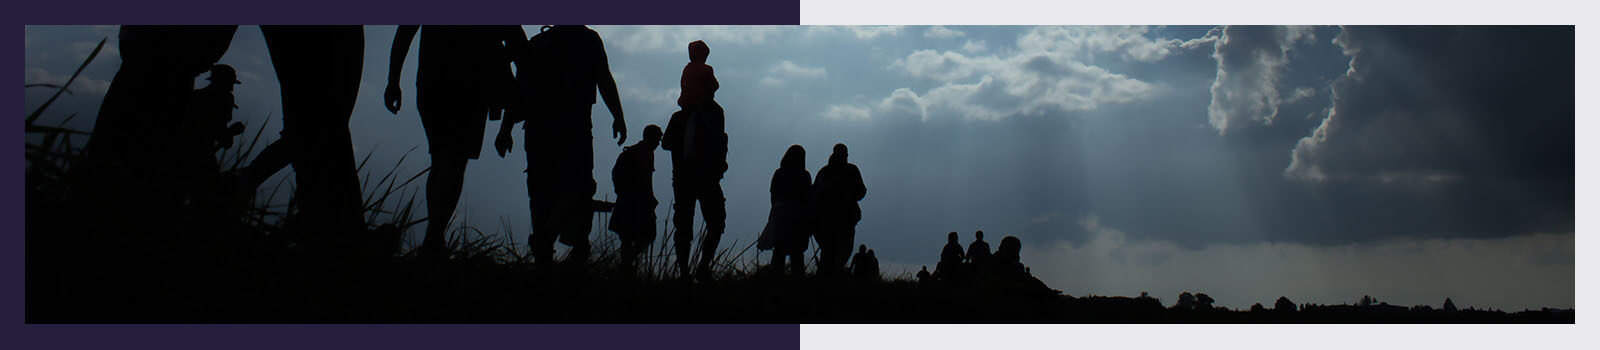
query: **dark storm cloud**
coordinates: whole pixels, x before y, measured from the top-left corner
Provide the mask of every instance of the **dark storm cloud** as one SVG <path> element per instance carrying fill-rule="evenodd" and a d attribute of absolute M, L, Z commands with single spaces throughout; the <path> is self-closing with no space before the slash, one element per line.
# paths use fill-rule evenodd
<path fill-rule="evenodd" d="M 1515 28 L 1389 28 L 1349 27 L 1334 41 L 1351 57 L 1349 73 L 1334 84 L 1334 101 L 1321 125 L 1296 146 L 1293 161 L 1284 173 L 1291 177 L 1311 180 L 1448 181 L 1465 177 L 1503 178 L 1513 181 L 1566 178 L 1570 192 L 1573 144 L 1571 129 L 1574 116 L 1574 71 L 1573 30 L 1569 27 Z"/>
<path fill-rule="evenodd" d="M 1335 41 L 1350 58 L 1348 73 L 1332 85 L 1333 99 L 1319 125 L 1295 145 L 1290 163 L 1282 172 L 1286 178 L 1311 184 L 1331 197 L 1350 200 L 1334 204 L 1345 209 L 1365 207 L 1420 213 L 1419 217 L 1398 225 L 1438 234 L 1495 235 L 1571 231 L 1573 223 L 1574 34 L 1571 27 L 1347 27 Z M 1380 214 L 1365 210 L 1349 210 L 1367 215 Z M 1396 208 L 1395 204 L 1417 206 L 1412 208 Z"/>

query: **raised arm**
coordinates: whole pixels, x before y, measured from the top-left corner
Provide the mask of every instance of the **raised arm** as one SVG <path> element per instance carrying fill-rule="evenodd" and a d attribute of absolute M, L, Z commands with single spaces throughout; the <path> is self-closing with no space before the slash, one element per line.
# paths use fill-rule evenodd
<path fill-rule="evenodd" d="M 402 93 L 399 83 L 404 63 L 412 42 L 419 29 L 419 25 L 402 25 L 397 28 L 391 51 L 387 86 L 384 93 L 385 107 L 393 114 L 397 114 L 401 107 Z"/>

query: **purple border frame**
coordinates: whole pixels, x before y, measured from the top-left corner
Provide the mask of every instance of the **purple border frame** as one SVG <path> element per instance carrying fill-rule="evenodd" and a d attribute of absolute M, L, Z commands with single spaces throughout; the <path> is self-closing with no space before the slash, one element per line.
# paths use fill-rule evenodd
<path fill-rule="evenodd" d="M 0 293 L 0 311 L 9 321 L 0 322 L 0 342 L 7 348 L 119 348 L 149 344 L 178 349 L 391 348 L 587 348 L 654 347 L 678 344 L 708 349 L 761 348 L 800 348 L 798 324 L 764 325 L 52 325 L 24 324 L 23 170 L 19 167 L 0 175 L 6 186 L 0 189 L 0 222 L 4 222 L 4 253 L 0 253 L 0 279 L 4 280 Z M 19 1 L 8 4 L 3 19 L 13 31 L 24 25 L 73 24 L 413 24 L 577 23 L 590 24 L 664 24 L 799 25 L 799 0 L 695 0 L 663 1 L 643 0 L 514 2 L 479 0 L 453 0 L 446 2 L 424 0 L 356 1 L 300 0 L 221 4 L 213 0 L 75 0 L 67 1 Z M 0 129 L 10 138 L 22 139 L 21 123 L 0 123 Z M 22 166 L 21 146 L 3 154 L 2 162 Z M 0 97 L 9 108 L 21 107 L 23 93 L 17 92 Z M 0 60 L 14 68 L 22 64 L 23 53 L 14 51 Z M 21 33 L 15 33 L 3 40 L 7 47 L 16 48 Z M 8 69 L 7 80 L 15 82 L 22 74 Z"/>

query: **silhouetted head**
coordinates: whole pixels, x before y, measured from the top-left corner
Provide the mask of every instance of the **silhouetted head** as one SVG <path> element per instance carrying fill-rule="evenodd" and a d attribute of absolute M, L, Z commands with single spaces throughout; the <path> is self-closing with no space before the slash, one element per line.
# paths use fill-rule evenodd
<path fill-rule="evenodd" d="M 650 142 L 657 142 L 661 139 L 663 132 L 661 128 L 657 125 L 653 124 L 648 124 L 644 129 L 643 140 Z"/>
<path fill-rule="evenodd" d="M 867 249 L 867 248 L 864 244 L 860 244 L 858 248 L 858 253 L 866 253 Z"/>
<path fill-rule="evenodd" d="M 875 258 L 875 251 L 870 249 L 866 251 L 866 253 L 868 257 Z"/>
<path fill-rule="evenodd" d="M 845 144 L 841 143 L 837 143 L 833 148 L 833 152 L 829 159 L 829 164 L 843 164 L 848 162 L 848 150 Z"/>
<path fill-rule="evenodd" d="M 1001 240 L 998 250 L 998 252 L 1003 253 L 1008 256 L 1015 257 L 1019 256 L 1021 247 L 1020 239 L 1014 236 L 1007 236 Z"/>
<path fill-rule="evenodd" d="M 691 62 L 696 63 L 705 63 L 709 54 L 709 47 L 703 41 L 697 40 L 688 44 L 688 50 Z"/>
<path fill-rule="evenodd" d="M 921 271 L 927 271 L 926 266 L 927 265 L 922 265 L 921 267 Z"/>
<path fill-rule="evenodd" d="M 795 169 L 804 169 L 805 155 L 805 149 L 800 145 L 791 145 L 787 150 L 780 163 L 780 168 Z"/>
<path fill-rule="evenodd" d="M 984 237 L 984 233 L 982 230 L 978 230 L 974 233 L 977 241 L 982 241 Z"/>
<path fill-rule="evenodd" d="M 953 231 L 948 233 L 948 241 L 951 243 L 957 243 L 958 241 L 958 233 Z"/>
<path fill-rule="evenodd" d="M 212 81 L 212 85 L 221 84 L 216 87 L 223 87 L 235 84 L 240 84 L 241 82 L 237 80 L 237 75 L 234 68 L 225 64 L 218 64 L 212 66 L 210 70 L 210 76 L 206 79 Z"/>

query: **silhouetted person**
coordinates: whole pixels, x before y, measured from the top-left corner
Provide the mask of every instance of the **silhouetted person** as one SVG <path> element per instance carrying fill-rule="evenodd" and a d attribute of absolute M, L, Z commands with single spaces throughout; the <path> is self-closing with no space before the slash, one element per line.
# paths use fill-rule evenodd
<path fill-rule="evenodd" d="M 860 244 L 856 252 L 852 257 L 847 270 L 853 275 L 861 275 L 861 273 L 865 267 L 865 262 L 867 255 L 867 248 L 865 244 Z"/>
<path fill-rule="evenodd" d="M 705 64 L 710 49 L 702 40 L 689 43 L 690 62 L 685 66 L 680 82 L 681 93 L 678 103 L 682 109 L 671 116 L 664 138 L 663 148 L 671 152 L 673 167 L 672 181 L 674 192 L 674 240 L 677 257 L 677 266 L 682 274 L 689 274 L 690 245 L 694 235 L 693 225 L 696 202 L 699 202 L 706 224 L 707 233 L 700 243 L 700 259 L 694 272 L 703 279 L 710 276 L 710 265 L 715 258 L 716 248 L 724 231 L 726 214 L 720 181 L 728 167 L 726 160 L 728 142 L 722 108 L 714 101 L 714 94 L 718 86 L 711 66 Z"/>
<path fill-rule="evenodd" d="M 637 257 L 646 250 L 655 239 L 656 206 L 658 202 L 653 193 L 654 151 L 658 147 L 662 132 L 659 126 L 652 124 L 644 127 L 643 139 L 634 145 L 626 147 L 619 156 L 612 170 L 613 184 L 617 197 L 608 228 L 619 235 L 622 267 L 625 274 L 631 275 L 635 272 Z"/>
<path fill-rule="evenodd" d="M 1020 261 L 1021 240 L 1014 236 L 1006 236 L 1000 242 L 994 254 L 985 263 L 987 270 L 980 275 L 983 284 L 1005 288 L 1013 288 L 1020 292 L 1036 292 L 1055 293 L 1047 285 L 1032 275 L 1029 269 Z"/>
<path fill-rule="evenodd" d="M 961 278 L 961 263 L 965 257 L 961 246 L 958 241 L 959 239 L 958 233 L 951 231 L 947 237 L 947 243 L 943 248 L 940 255 L 940 259 L 933 275 L 941 280 L 956 280 Z"/>
<path fill-rule="evenodd" d="M 188 187 L 187 196 L 194 206 L 216 206 L 223 204 L 217 201 L 222 193 L 219 180 L 219 163 L 216 157 L 216 150 L 232 147 L 235 136 L 243 132 L 243 123 L 232 122 L 235 103 L 232 86 L 239 83 L 236 73 L 231 66 L 221 64 L 212 66 L 208 85 L 191 93 L 186 112 L 181 120 L 177 144 L 174 150 L 178 163 L 177 185 Z"/>
<path fill-rule="evenodd" d="M 991 251 L 988 243 L 984 241 L 984 233 L 981 229 L 975 232 L 975 239 L 968 247 L 966 251 L 966 261 L 972 265 L 974 271 L 982 271 L 986 259 L 991 256 Z"/>
<path fill-rule="evenodd" d="M 1020 262 L 1021 240 L 1013 236 L 1007 236 L 1001 240 L 999 247 L 989 260 L 990 271 L 985 272 L 1002 277 L 1008 277 L 1020 275 L 1028 275 L 1024 265 Z"/>
<path fill-rule="evenodd" d="M 229 65 L 220 64 L 212 66 L 211 74 L 207 79 L 209 85 L 194 91 L 191 95 L 187 117 L 184 121 L 185 142 L 195 143 L 184 148 L 203 149 L 210 159 L 215 160 L 214 151 L 231 147 L 235 137 L 243 132 L 243 124 L 238 122 L 228 123 L 233 121 L 233 110 L 239 107 L 235 104 L 234 85 L 240 84 L 235 69 Z"/>
<path fill-rule="evenodd" d="M 293 166 L 296 181 L 295 199 L 299 212 L 293 220 L 296 232 L 317 231 L 331 235 L 307 236 L 316 239 L 336 238 L 351 241 L 352 235 L 364 230 L 363 207 L 353 154 L 349 123 L 359 89 L 364 50 L 363 27 L 354 26 L 260 26 L 280 86 L 283 108 L 283 128 L 278 139 L 263 149 L 243 172 L 246 187 L 252 191 L 268 178 L 288 166 Z"/>
<path fill-rule="evenodd" d="M 593 172 L 593 141 L 591 112 L 597 90 L 613 118 L 612 131 L 621 146 L 626 140 L 626 126 L 623 111 L 601 38 L 596 32 L 582 25 L 543 26 L 541 32 L 533 36 L 517 56 L 517 79 L 524 94 L 502 123 L 495 144 L 501 156 L 512 147 L 511 129 L 514 124 L 525 120 L 525 149 L 528 159 L 528 186 L 533 226 L 529 239 L 531 251 L 537 264 L 553 263 L 554 243 L 559 241 L 573 248 L 566 260 L 578 264 L 587 263 L 590 247 L 588 240 L 593 215 L 592 203 L 596 188 Z"/>
<path fill-rule="evenodd" d="M 790 271 L 797 276 L 804 274 L 804 253 L 809 243 L 813 220 L 811 213 L 811 174 L 805 168 L 805 149 L 799 145 L 790 145 L 780 162 L 780 167 L 774 172 L 770 187 L 772 209 L 769 218 L 776 237 L 774 251 L 770 267 L 782 272 L 785 258 L 789 259 Z"/>
<path fill-rule="evenodd" d="M 404 63 L 412 42 L 420 29 L 422 38 L 418 52 L 416 85 L 417 107 L 427 139 L 431 161 L 426 190 L 429 221 L 421 249 L 422 256 L 439 258 L 446 243 L 445 234 L 459 200 L 468 161 L 479 157 L 486 121 L 497 120 L 509 101 L 506 97 L 515 95 L 515 79 L 510 70 L 510 60 L 513 49 L 520 49 L 527 37 L 520 26 L 430 26 L 403 25 L 398 26 L 391 51 L 387 85 L 384 95 L 384 105 L 392 113 L 397 114 L 402 104 L 400 80 Z"/>
<path fill-rule="evenodd" d="M 100 106 L 86 149 L 87 155 L 98 165 L 93 174 L 99 188 L 88 192 L 96 194 L 95 201 L 122 210 L 158 211 L 172 208 L 182 200 L 187 177 L 176 174 L 205 165 L 191 163 L 199 158 L 185 156 L 183 130 L 196 77 L 210 70 L 229 48 L 237 26 L 146 26 L 126 25 L 119 29 L 118 51 L 122 61 Z"/>
<path fill-rule="evenodd" d="M 878 266 L 878 262 L 875 256 L 875 252 L 869 249 L 863 244 L 858 252 L 852 259 L 850 266 L 850 270 L 852 275 L 859 280 L 864 281 L 876 281 L 880 280 L 880 276 Z"/>
<path fill-rule="evenodd" d="M 834 146 L 828 162 L 818 173 L 813 187 L 818 223 L 816 238 L 819 245 L 819 271 L 834 273 L 842 272 L 850 251 L 849 247 L 854 244 L 855 226 L 863 216 L 858 202 L 864 198 L 866 191 L 859 169 L 848 161 L 848 149 L 842 142 Z"/>
<path fill-rule="evenodd" d="M 917 281 L 921 284 L 925 285 L 929 284 L 933 280 L 933 276 L 927 269 L 924 264 L 916 275 Z"/>

